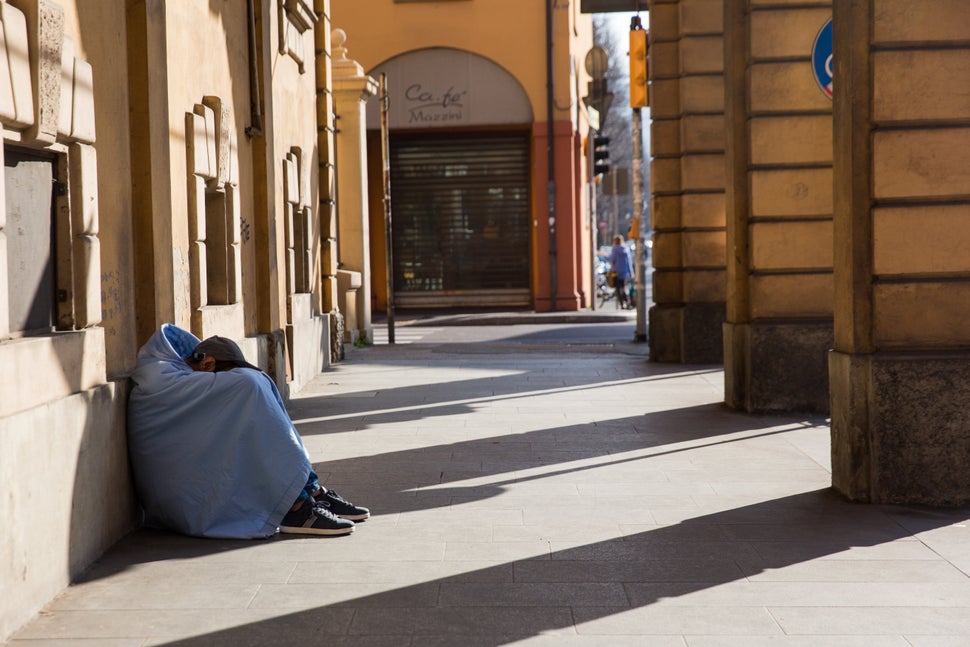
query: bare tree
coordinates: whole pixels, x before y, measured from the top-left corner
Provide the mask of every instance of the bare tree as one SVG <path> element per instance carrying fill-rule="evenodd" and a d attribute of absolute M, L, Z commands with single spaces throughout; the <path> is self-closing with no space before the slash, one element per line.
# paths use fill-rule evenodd
<path fill-rule="evenodd" d="M 604 175 L 597 191 L 597 215 L 599 222 L 599 245 L 609 244 L 615 234 L 627 235 L 633 210 L 630 169 L 632 165 L 631 109 L 629 102 L 629 76 L 628 43 L 620 38 L 610 25 L 609 14 L 595 14 L 593 18 L 594 42 L 605 50 L 610 58 L 606 76 L 609 90 L 614 96 L 600 134 L 609 138 L 609 156 L 611 172 Z M 614 196 L 614 188 L 621 193 Z"/>

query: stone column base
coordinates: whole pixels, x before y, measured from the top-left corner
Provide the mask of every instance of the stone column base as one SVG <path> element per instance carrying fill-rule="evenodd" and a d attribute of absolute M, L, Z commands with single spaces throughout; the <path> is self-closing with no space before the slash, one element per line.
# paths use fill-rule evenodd
<path fill-rule="evenodd" d="M 829 321 L 758 322 L 739 324 L 727 323 L 723 325 L 725 380 L 725 403 L 732 408 L 758 413 L 787 412 L 828 413 L 829 407 L 828 352 L 833 346 L 833 323 Z"/>
<path fill-rule="evenodd" d="M 723 358 L 722 325 L 725 319 L 725 303 L 711 303 L 710 304 L 656 305 L 650 308 L 648 332 L 650 351 L 650 360 L 656 362 L 695 364 L 722 364 Z"/>
<path fill-rule="evenodd" d="M 292 370 L 290 389 L 291 394 L 298 392 L 314 378 L 329 367 L 331 363 L 330 347 L 331 343 L 330 316 L 313 314 L 307 317 L 299 319 L 286 326 L 286 335 Z"/>
<path fill-rule="evenodd" d="M 833 487 L 849 499 L 862 502 L 949 505 L 970 504 L 970 367 L 970 352 L 944 352 L 877 353 L 870 355 L 854 355 L 832 351 L 829 359 L 831 394 Z"/>
<path fill-rule="evenodd" d="M 338 311 L 335 310 L 330 312 L 330 341 L 331 363 L 339 363 L 345 359 L 344 336 L 345 328 L 343 315 Z"/>
<path fill-rule="evenodd" d="M 575 312 L 583 308 L 583 296 L 578 293 L 568 293 L 566 294 L 557 294 L 555 301 L 556 306 L 555 311 L 566 312 Z M 533 301 L 533 306 L 536 312 L 548 312 L 552 311 L 552 300 L 548 295 L 535 297 Z"/>
<path fill-rule="evenodd" d="M 343 316 L 344 330 L 343 342 L 352 344 L 356 342 L 360 335 L 358 313 L 357 309 L 358 303 L 358 293 L 362 284 L 362 273 L 346 270 L 338 270 L 337 274 L 338 284 L 338 289 L 340 293 L 340 310 Z"/>

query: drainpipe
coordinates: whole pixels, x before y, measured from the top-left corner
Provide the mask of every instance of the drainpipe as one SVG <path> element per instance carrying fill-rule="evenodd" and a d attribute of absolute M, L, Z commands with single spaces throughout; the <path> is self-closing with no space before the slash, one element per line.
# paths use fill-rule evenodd
<path fill-rule="evenodd" d="M 555 193 L 556 191 L 555 170 L 554 131 L 554 79 L 553 50 L 553 6 L 556 0 L 547 0 L 546 4 L 547 84 L 547 123 L 548 181 L 547 185 L 549 217 L 550 304 L 550 309 L 555 312 L 557 299 L 556 230 Z"/>
<path fill-rule="evenodd" d="M 262 96 L 259 82 L 258 65 L 259 67 L 257 42 L 256 21 L 256 15 L 254 0 L 248 0 L 247 5 L 250 88 L 251 118 L 251 125 L 244 129 L 248 137 L 262 137 L 263 131 Z"/>

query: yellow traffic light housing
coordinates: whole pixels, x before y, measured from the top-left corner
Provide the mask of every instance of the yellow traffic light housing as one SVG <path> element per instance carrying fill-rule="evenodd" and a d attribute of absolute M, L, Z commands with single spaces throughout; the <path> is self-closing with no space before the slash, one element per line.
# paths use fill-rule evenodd
<path fill-rule="evenodd" d="M 648 93 L 648 71 L 647 32 L 642 29 L 632 29 L 630 33 L 629 58 L 630 80 L 630 104 L 632 108 L 640 108 L 649 106 Z"/>
<path fill-rule="evenodd" d="M 609 172 L 610 168 L 608 145 L 610 141 L 609 137 L 597 135 L 593 138 L 594 149 L 593 147 L 593 175 L 599 176 Z"/>

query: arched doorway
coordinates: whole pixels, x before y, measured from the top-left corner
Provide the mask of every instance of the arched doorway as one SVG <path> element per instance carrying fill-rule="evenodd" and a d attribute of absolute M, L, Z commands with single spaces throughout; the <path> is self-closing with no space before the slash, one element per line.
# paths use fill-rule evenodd
<path fill-rule="evenodd" d="M 387 78 L 393 224 L 393 263 L 395 303 L 402 307 L 530 306 L 532 302 L 531 281 L 531 130 L 533 119 L 532 105 L 519 82 L 502 67 L 474 53 L 446 48 L 429 48 L 402 54 L 369 71 L 377 79 L 382 72 Z M 379 101 L 368 104 L 368 126 L 374 129 L 380 125 Z"/>

